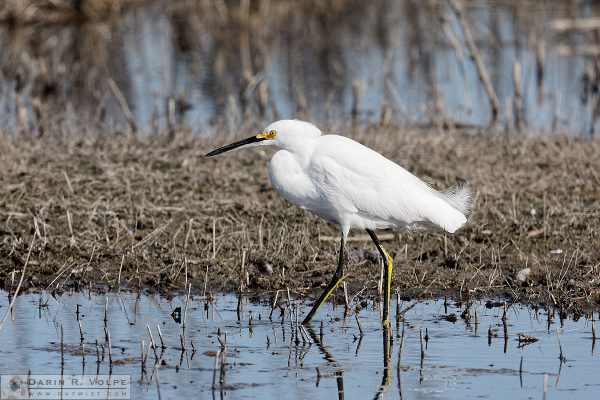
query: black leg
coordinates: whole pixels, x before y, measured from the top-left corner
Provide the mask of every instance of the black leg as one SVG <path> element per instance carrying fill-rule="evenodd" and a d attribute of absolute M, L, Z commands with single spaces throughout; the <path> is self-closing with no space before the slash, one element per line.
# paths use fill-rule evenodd
<path fill-rule="evenodd" d="M 367 232 L 376 246 L 382 258 L 385 265 L 384 282 L 384 293 L 383 316 L 383 323 L 389 326 L 389 310 L 391 291 L 391 278 L 393 266 L 393 258 L 389 254 L 383 247 L 381 243 L 373 231 L 369 229 L 366 229 Z"/>
<path fill-rule="evenodd" d="M 304 325 L 309 324 L 312 319 L 318 310 L 343 279 L 345 278 L 343 274 L 344 272 L 344 268 L 345 258 L 344 254 L 345 250 L 345 235 L 341 232 L 341 238 L 338 263 L 338 266 L 331 280 L 302 323 Z"/>

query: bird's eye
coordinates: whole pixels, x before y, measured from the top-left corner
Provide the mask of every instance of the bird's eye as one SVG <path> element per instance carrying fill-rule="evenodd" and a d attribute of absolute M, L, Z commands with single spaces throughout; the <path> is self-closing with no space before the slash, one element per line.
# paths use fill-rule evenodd
<path fill-rule="evenodd" d="M 276 135 L 276 131 L 274 130 L 270 130 L 272 131 L 267 131 L 257 135 L 257 138 L 262 139 L 272 140 Z"/>

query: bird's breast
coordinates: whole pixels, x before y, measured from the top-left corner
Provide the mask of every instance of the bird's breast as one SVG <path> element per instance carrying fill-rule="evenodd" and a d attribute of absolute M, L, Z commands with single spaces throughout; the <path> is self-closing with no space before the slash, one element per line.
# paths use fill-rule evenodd
<path fill-rule="evenodd" d="M 315 196 L 314 186 L 305 171 L 299 160 L 291 153 L 285 150 L 281 150 L 274 155 L 269 164 L 269 175 L 272 185 L 277 192 L 285 198 L 300 207 L 306 206 Z"/>
<path fill-rule="evenodd" d="M 300 159 L 297 156 L 286 150 L 279 150 L 272 158 L 269 164 L 269 175 L 272 186 L 284 198 L 300 208 L 310 211 L 332 222 L 337 222 L 336 216 L 332 213 L 328 204 L 324 202 L 307 170 L 308 166 Z"/>

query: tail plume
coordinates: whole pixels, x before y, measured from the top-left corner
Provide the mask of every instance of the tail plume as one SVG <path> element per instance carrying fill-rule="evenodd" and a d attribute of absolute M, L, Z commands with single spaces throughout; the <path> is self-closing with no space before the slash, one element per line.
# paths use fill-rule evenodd
<path fill-rule="evenodd" d="M 442 193 L 443 198 L 453 207 L 459 211 L 466 216 L 470 212 L 471 204 L 471 194 L 470 187 L 466 183 L 462 183 L 445 192 Z"/>
<path fill-rule="evenodd" d="M 471 202 L 470 189 L 467 184 L 461 184 L 445 192 L 439 192 L 433 188 L 433 193 L 439 201 L 435 205 L 435 207 L 431 208 L 426 216 L 428 220 L 441 227 L 449 233 L 453 233 L 467 222 L 466 217 L 469 211 Z"/>

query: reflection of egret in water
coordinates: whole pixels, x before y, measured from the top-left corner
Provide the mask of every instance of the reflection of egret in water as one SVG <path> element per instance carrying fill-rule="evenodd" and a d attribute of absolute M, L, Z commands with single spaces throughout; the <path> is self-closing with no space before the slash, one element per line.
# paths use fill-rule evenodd
<path fill-rule="evenodd" d="M 403 394 L 401 382 L 401 378 L 402 364 L 401 366 L 402 353 L 406 337 L 405 334 L 405 321 L 403 318 L 402 329 L 401 334 L 399 338 L 398 355 L 398 360 L 396 370 L 397 368 L 397 380 L 399 396 L 401 400 L 403 399 Z M 397 326 L 397 331 L 399 331 L 398 324 Z"/>
<path fill-rule="evenodd" d="M 383 361 L 384 369 L 383 373 L 382 382 L 374 398 L 378 399 L 382 398 L 383 394 L 391 382 L 392 378 L 390 365 L 391 351 L 391 329 L 389 326 L 383 325 Z"/>
<path fill-rule="evenodd" d="M 322 339 L 322 335 L 317 335 L 311 325 L 308 325 L 305 327 L 312 340 L 316 343 L 319 350 L 323 355 L 325 360 L 339 367 L 338 363 L 335 359 L 333 355 L 323 344 Z M 340 368 L 335 371 L 335 373 L 338 392 L 338 399 L 343 400 L 344 398 L 343 370 Z"/>
<path fill-rule="evenodd" d="M 392 341 L 391 328 L 388 326 L 384 326 L 383 331 L 383 365 L 384 367 L 381 384 L 374 397 L 376 399 L 380 399 L 387 388 L 391 383 L 392 378 L 390 365 Z M 316 334 L 312 326 L 308 325 L 306 329 L 314 343 L 316 343 L 319 350 L 328 362 L 336 365 L 339 369 L 335 371 L 338 391 L 338 399 L 344 399 L 344 393 L 343 372 L 335 358 L 328 348 L 323 345 L 322 336 Z"/>

